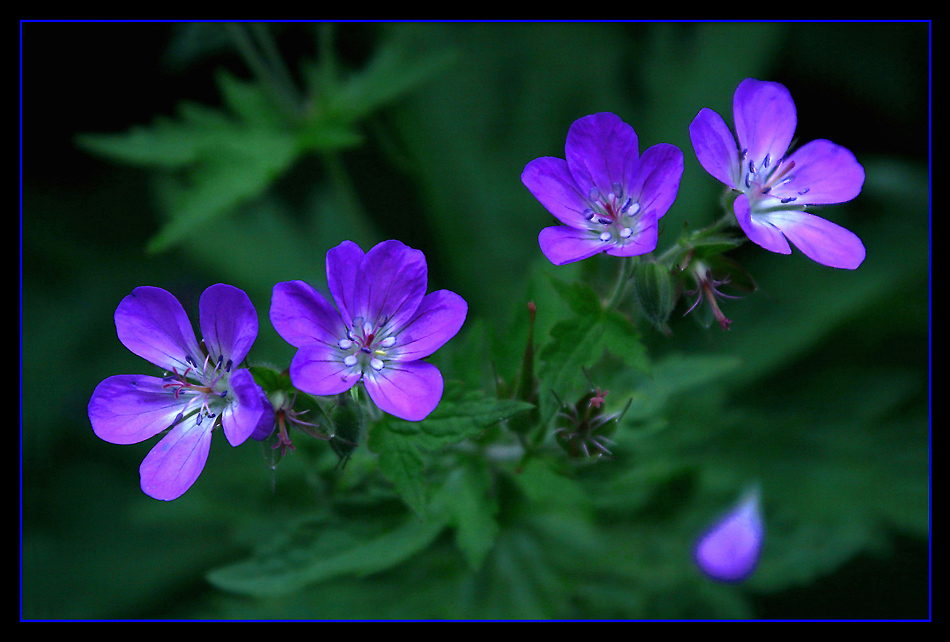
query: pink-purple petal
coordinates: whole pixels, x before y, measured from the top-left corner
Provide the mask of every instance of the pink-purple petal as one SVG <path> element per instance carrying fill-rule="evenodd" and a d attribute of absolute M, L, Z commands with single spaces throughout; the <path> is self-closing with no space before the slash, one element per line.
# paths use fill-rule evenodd
<path fill-rule="evenodd" d="M 206 419 L 200 424 L 196 423 L 195 418 L 191 418 L 173 428 L 147 455 L 140 466 L 141 487 L 144 492 L 155 499 L 170 501 L 178 498 L 192 486 L 202 471 L 207 460 L 211 443 L 213 421 Z"/>
<path fill-rule="evenodd" d="M 427 267 L 424 255 L 421 251 L 410 248 L 398 241 L 390 240 L 378 244 L 367 253 L 361 262 L 357 277 L 356 311 L 351 313 L 376 326 L 387 323 L 394 327 L 400 327 L 413 315 L 425 294 L 427 286 Z"/>
<path fill-rule="evenodd" d="M 734 201 L 734 212 L 740 227 L 750 240 L 765 249 L 779 254 L 790 254 L 791 250 L 785 237 L 780 230 L 761 217 L 752 215 L 749 202 L 745 194 L 740 194 Z"/>
<path fill-rule="evenodd" d="M 230 360 L 236 365 L 246 357 L 257 336 L 258 330 L 258 319 L 256 310 L 245 292 L 235 287 L 224 284 L 217 284 L 209 287 L 202 294 L 199 301 L 199 314 L 202 337 L 213 362 L 222 357 L 225 364 Z"/>
<path fill-rule="evenodd" d="M 714 580 L 724 582 L 739 582 L 748 578 L 756 569 L 762 549 L 765 533 L 764 523 L 761 514 L 758 491 L 750 493 L 700 537 L 694 551 L 694 558 L 697 565 L 706 576 Z"/>
<path fill-rule="evenodd" d="M 336 350 L 324 344 L 312 343 L 300 347 L 291 361 L 290 375 L 295 387 L 307 393 L 319 396 L 328 396 L 347 391 L 359 380 L 359 374 L 343 364 L 342 355 Z"/>
<path fill-rule="evenodd" d="M 638 256 L 651 252 L 656 248 L 658 241 L 658 225 L 653 211 L 648 210 L 639 216 L 635 226 L 631 228 L 633 232 L 630 237 L 622 244 L 614 244 L 606 250 L 607 254 L 620 257 Z"/>
<path fill-rule="evenodd" d="M 396 417 L 410 421 L 420 421 L 429 415 L 437 406 L 442 396 L 444 385 L 441 373 L 437 367 L 424 361 L 412 361 L 410 362 L 390 362 L 381 371 L 367 373 L 364 377 L 364 384 L 367 392 L 372 400 L 379 409 Z"/>
<path fill-rule="evenodd" d="M 351 325 L 352 319 L 355 314 L 351 311 L 356 309 L 357 276 L 360 264 L 365 254 L 361 248 L 354 242 L 347 240 L 327 252 L 326 261 L 326 271 L 328 287 L 333 298 L 346 325 Z"/>
<path fill-rule="evenodd" d="M 550 157 L 541 157 L 528 163 L 521 176 L 522 182 L 535 198 L 556 218 L 563 223 L 574 226 L 584 223 L 583 213 L 589 206 L 586 200 L 587 194 L 581 194 L 569 170 L 566 162 L 562 159 Z"/>
<path fill-rule="evenodd" d="M 638 138 L 633 127 L 621 120 L 616 114 L 605 112 L 590 115 L 579 119 L 572 124 L 569 130 L 565 147 L 566 161 L 576 184 L 585 187 L 597 187 L 604 196 L 614 191 L 614 185 L 626 186 L 633 177 L 639 153 L 638 148 Z"/>
<path fill-rule="evenodd" d="M 783 157 L 791 144 L 797 124 L 797 116 L 794 102 L 787 88 L 778 83 L 747 79 L 738 86 L 734 96 L 734 113 L 736 132 L 740 149 L 747 150 L 747 157 L 759 164 L 768 154 L 773 162 Z"/>
<path fill-rule="evenodd" d="M 248 369 L 238 369 L 231 374 L 229 380 L 229 391 L 230 401 L 223 412 L 221 418 L 223 431 L 231 446 L 238 446 L 248 439 L 257 429 L 266 410 L 270 411 L 269 402 L 265 406 L 266 398 L 262 396 L 260 387 L 256 383 Z"/>
<path fill-rule="evenodd" d="M 795 164 L 788 174 L 793 175 L 792 180 L 774 189 L 772 193 L 779 197 L 794 197 L 800 202 L 807 204 L 830 204 L 846 202 L 856 197 L 861 191 L 865 178 L 865 172 L 851 151 L 827 140 L 819 139 L 807 143 L 790 155 L 786 162 Z"/>
<path fill-rule="evenodd" d="M 864 260 L 866 251 L 862 241 L 852 232 L 836 224 L 804 211 L 781 210 L 752 218 L 760 219 L 781 231 L 790 242 L 804 254 L 817 263 L 830 267 L 842 269 L 856 269 Z"/>
<path fill-rule="evenodd" d="M 684 167 L 683 153 L 679 148 L 671 144 L 659 143 L 648 148 L 638 162 L 633 176 L 627 188 L 627 194 L 640 204 L 640 211 L 647 211 L 656 219 L 663 217 L 675 201 Z"/>
<path fill-rule="evenodd" d="M 703 108 L 692 121 L 689 128 L 691 141 L 697 158 L 703 168 L 712 176 L 727 186 L 734 188 L 738 187 L 740 158 L 735 137 L 721 116 L 711 109 Z"/>
<path fill-rule="evenodd" d="M 182 373 L 189 365 L 186 356 L 197 360 L 201 355 L 193 328 L 182 306 L 172 294 L 160 288 L 149 286 L 142 286 L 136 288 L 121 301 L 115 313 L 115 322 L 118 338 L 131 352 L 166 370 L 177 370 Z"/>
<path fill-rule="evenodd" d="M 467 304 L 461 296 L 448 290 L 439 290 L 426 295 L 415 314 L 404 327 L 398 330 L 398 342 L 392 351 L 387 353 L 387 357 L 401 361 L 409 361 L 421 359 L 432 354 L 458 333 L 464 323 L 467 313 Z"/>
<path fill-rule="evenodd" d="M 553 226 L 542 229 L 539 235 L 539 243 L 541 251 L 553 264 L 558 266 L 582 260 L 590 257 L 609 248 L 608 244 L 600 240 L 589 231 L 565 226 Z"/>
<path fill-rule="evenodd" d="M 291 345 L 297 347 L 316 342 L 334 346 L 338 340 L 346 335 L 340 314 L 323 296 L 307 283 L 298 280 L 279 283 L 274 286 L 269 314 L 272 325 L 281 337 Z"/>
<path fill-rule="evenodd" d="M 95 434 L 104 441 L 124 445 L 138 443 L 154 436 L 172 425 L 182 408 L 182 403 L 164 387 L 165 380 L 155 377 L 140 375 L 115 375 L 103 380 L 95 389 L 88 405 L 88 415 Z"/>

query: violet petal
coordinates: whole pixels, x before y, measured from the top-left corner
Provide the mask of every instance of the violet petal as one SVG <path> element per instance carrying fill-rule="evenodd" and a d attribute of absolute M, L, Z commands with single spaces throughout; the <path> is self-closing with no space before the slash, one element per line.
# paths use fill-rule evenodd
<path fill-rule="evenodd" d="M 790 242 L 809 258 L 822 265 L 842 269 L 856 269 L 864 260 L 866 253 L 865 247 L 859 237 L 852 232 L 836 224 L 807 212 L 790 210 L 780 210 L 752 218 L 779 229 Z"/>
<path fill-rule="evenodd" d="M 466 302 L 456 293 L 446 290 L 438 290 L 425 296 L 413 317 L 402 328 L 398 329 L 398 344 L 387 354 L 393 359 L 400 361 L 410 361 L 423 358 L 432 354 L 458 333 L 465 320 L 468 307 Z"/>
<path fill-rule="evenodd" d="M 116 444 L 133 444 L 149 439 L 173 424 L 183 404 L 164 388 L 165 381 L 159 378 L 141 375 L 115 375 L 103 380 L 96 388 L 88 405 L 88 415 L 95 434 L 105 441 Z"/>
<path fill-rule="evenodd" d="M 302 281 L 289 281 L 276 284 L 273 289 L 269 315 L 272 324 L 280 336 L 291 345 L 297 347 L 316 342 L 335 346 L 337 341 L 345 335 L 345 327 L 338 311 L 318 292 L 310 285 Z"/>
<path fill-rule="evenodd" d="M 365 254 L 361 248 L 354 242 L 347 240 L 327 252 L 326 261 L 326 272 L 329 291 L 333 298 L 346 325 L 350 327 L 356 306 L 355 300 L 357 288 L 356 281 L 360 264 Z"/>
<path fill-rule="evenodd" d="M 391 415 L 410 421 L 420 421 L 430 414 L 437 406 L 442 396 L 444 384 L 441 373 L 437 367 L 424 361 L 413 361 L 409 362 L 391 362 L 379 372 L 367 373 L 364 377 L 364 385 L 368 394 L 378 408 Z"/>
<path fill-rule="evenodd" d="M 226 437 L 231 446 L 237 446 L 246 441 L 257 428 L 265 411 L 265 399 L 260 388 L 254 380 L 249 370 L 243 369 L 237 369 L 231 374 L 229 380 L 229 389 L 230 402 L 222 414 L 222 426 Z"/>
<path fill-rule="evenodd" d="M 181 304 L 172 294 L 160 288 L 149 286 L 142 286 L 136 288 L 121 301 L 115 313 L 115 322 L 119 340 L 133 353 L 166 370 L 176 370 L 181 373 L 190 366 L 186 358 L 198 359 L 201 355 L 193 328 Z"/>
<path fill-rule="evenodd" d="M 747 150 L 747 158 L 759 162 L 768 154 L 774 163 L 786 154 L 793 138 L 797 124 L 797 116 L 794 102 L 787 88 L 778 83 L 747 79 L 738 86 L 734 96 L 734 114 L 737 137 L 740 149 Z"/>
<path fill-rule="evenodd" d="M 365 255 L 360 265 L 357 278 L 356 307 L 355 316 L 362 317 L 364 321 L 378 326 L 385 322 L 392 327 L 400 327 L 412 317 L 425 294 L 427 286 L 427 267 L 424 255 L 421 251 L 410 248 L 398 241 L 390 240 L 378 244 Z"/>
<path fill-rule="evenodd" d="M 230 360 L 236 365 L 246 357 L 257 336 L 258 330 L 258 319 L 256 311 L 246 293 L 238 288 L 223 283 L 209 286 L 202 294 L 199 301 L 199 314 L 202 337 L 213 362 L 222 356 L 225 363 Z"/>
<path fill-rule="evenodd" d="M 735 137 L 721 116 L 711 109 L 702 108 L 689 126 L 690 138 L 697 158 L 703 168 L 710 174 L 728 187 L 738 188 L 740 158 Z"/>
<path fill-rule="evenodd" d="M 791 154 L 787 161 L 795 163 L 793 171 L 794 179 L 773 189 L 771 193 L 778 198 L 793 197 L 804 204 L 830 204 L 846 202 L 856 197 L 861 192 L 866 174 L 852 152 L 827 140 L 820 139 L 809 142 Z"/>
<path fill-rule="evenodd" d="M 752 216 L 748 199 L 745 194 L 740 194 L 735 200 L 733 206 L 736 217 L 740 227 L 749 239 L 761 247 L 775 253 L 790 254 L 791 250 L 786 239 L 780 230 L 761 217 Z"/>
<path fill-rule="evenodd" d="M 539 243 L 542 253 L 555 265 L 562 265 L 588 258 L 610 247 L 587 231 L 565 226 L 553 226 L 542 229 L 539 235 Z"/>
<path fill-rule="evenodd" d="M 616 114 L 605 112 L 586 116 L 575 121 L 569 129 L 565 149 L 567 166 L 577 185 L 595 187 L 605 196 L 614 191 L 614 186 L 618 184 L 625 187 L 632 179 L 639 155 L 638 138 L 633 127 L 621 120 Z"/>
<path fill-rule="evenodd" d="M 656 248 L 658 241 L 658 224 L 653 210 L 647 210 L 638 217 L 635 224 L 632 228 L 632 233 L 629 239 L 622 244 L 615 244 L 605 250 L 608 255 L 622 257 L 637 256 L 651 252 Z"/>
<path fill-rule="evenodd" d="M 321 343 L 313 343 L 300 346 L 291 362 L 290 375 L 294 386 L 307 393 L 320 396 L 337 394 L 350 389 L 359 379 L 359 373 L 351 373 L 352 369 L 344 365 L 338 350 Z"/>
<path fill-rule="evenodd" d="M 179 497 L 192 486 L 202 471 L 207 460 L 211 443 L 213 421 L 206 421 L 198 425 L 194 417 L 174 427 L 147 455 L 140 466 L 141 488 L 147 494 L 159 500 L 170 501 Z"/>
<path fill-rule="evenodd" d="M 583 213 L 588 207 L 586 196 L 580 193 L 564 159 L 549 157 L 543 157 L 531 161 L 525 168 L 521 177 L 522 182 L 535 198 L 556 218 L 564 224 L 575 227 L 583 227 L 584 222 Z"/>
<path fill-rule="evenodd" d="M 671 144 L 659 143 L 648 148 L 640 159 L 633 177 L 627 187 L 629 196 L 639 203 L 641 211 L 650 211 L 655 219 L 663 218 L 676 198 L 684 167 L 683 152 L 677 147 Z"/>
<path fill-rule="evenodd" d="M 738 582 L 748 578 L 754 571 L 758 563 L 764 539 L 764 524 L 761 516 L 758 492 L 752 492 L 709 529 L 699 540 L 694 551 L 695 562 L 705 575 L 714 580 L 725 582 Z"/>

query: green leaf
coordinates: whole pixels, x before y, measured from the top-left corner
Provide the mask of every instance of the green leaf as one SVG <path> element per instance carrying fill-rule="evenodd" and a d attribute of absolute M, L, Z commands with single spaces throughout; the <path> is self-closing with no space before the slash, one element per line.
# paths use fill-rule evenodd
<path fill-rule="evenodd" d="M 473 462 L 472 465 L 460 467 L 451 472 L 436 500 L 446 512 L 456 530 L 456 543 L 472 569 L 477 571 L 492 548 L 499 533 L 499 525 L 497 520 L 498 504 L 490 492 L 491 478 L 486 467 Z"/>
<path fill-rule="evenodd" d="M 393 430 L 388 422 L 382 421 L 371 428 L 368 443 L 369 449 L 378 454 L 380 469 L 384 476 L 392 483 L 397 494 L 419 515 L 426 515 L 427 495 L 424 473 L 426 464 L 414 435 Z"/>
<path fill-rule="evenodd" d="M 213 146 L 203 149 L 199 160 L 189 167 L 185 180 L 169 180 L 164 183 L 169 219 L 161 231 L 150 241 L 148 249 L 153 252 L 164 251 L 260 194 L 293 163 L 297 156 L 296 143 L 289 134 L 248 128 L 236 124 L 220 132 L 220 136 Z"/>
<path fill-rule="evenodd" d="M 397 493 L 420 515 L 425 514 L 426 497 L 423 454 L 478 436 L 486 428 L 533 407 L 530 403 L 514 400 L 504 400 L 487 397 L 480 391 L 461 392 L 461 386 L 450 383 L 439 406 L 422 422 L 410 422 L 388 417 L 374 426 L 370 432 L 369 447 L 380 456 L 380 467 L 384 475 L 393 483 Z"/>
<path fill-rule="evenodd" d="M 206 578 L 214 585 L 224 590 L 255 596 L 281 595 L 296 592 L 312 584 L 343 575 L 365 576 L 385 570 L 404 562 L 429 546 L 445 526 L 445 522 L 438 520 L 421 521 L 411 518 L 403 523 L 370 539 L 365 539 L 358 533 L 321 521 L 312 521 L 299 524 L 290 532 L 247 560 L 211 571 Z"/>
<path fill-rule="evenodd" d="M 383 106 L 407 94 L 450 67 L 455 57 L 451 52 L 443 52 L 424 55 L 412 55 L 407 52 L 407 48 L 393 41 L 384 42 L 367 66 L 335 87 L 326 100 L 326 110 L 349 123 L 363 118 Z"/>
<path fill-rule="evenodd" d="M 572 297 L 572 308 L 582 313 L 559 322 L 551 329 L 551 341 L 542 349 L 541 358 L 543 363 L 539 376 L 541 380 L 541 416 L 547 419 L 554 411 L 554 394 L 562 398 L 589 388 L 585 373 L 595 366 L 607 352 L 621 359 L 624 365 L 643 372 L 650 370 L 649 361 L 638 331 L 632 322 L 622 314 L 614 310 L 604 310 L 598 302 L 596 307 L 591 305 L 589 296 Z"/>

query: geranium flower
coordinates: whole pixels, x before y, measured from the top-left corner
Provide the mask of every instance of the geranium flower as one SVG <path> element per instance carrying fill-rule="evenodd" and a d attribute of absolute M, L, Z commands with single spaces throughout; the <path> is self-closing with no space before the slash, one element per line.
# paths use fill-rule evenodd
<path fill-rule="evenodd" d="M 740 193 L 732 205 L 740 227 L 751 241 L 772 252 L 790 254 L 789 241 L 811 259 L 826 266 L 849 269 L 857 268 L 865 258 L 865 249 L 860 239 L 847 229 L 804 211 L 806 206 L 846 202 L 856 197 L 861 191 L 865 176 L 863 168 L 850 151 L 827 140 L 814 140 L 788 154 L 797 123 L 796 108 L 788 90 L 779 83 L 747 79 L 738 86 L 734 96 L 735 137 L 719 114 L 707 108 L 702 109 L 690 125 L 691 140 L 699 162 L 712 176 Z"/>
<path fill-rule="evenodd" d="M 565 149 L 566 160 L 553 157 L 542 157 L 529 162 L 521 176 L 522 182 L 546 209 L 563 224 L 543 229 L 538 237 L 541 250 L 553 264 L 562 265 L 588 258 L 600 252 L 622 257 L 646 254 L 657 248 L 658 222 L 675 200 L 683 170 L 683 155 L 680 149 L 670 144 L 656 144 L 639 156 L 637 133 L 613 113 L 598 113 L 576 120 L 569 129 Z"/>
<path fill-rule="evenodd" d="M 96 436 L 113 444 L 134 444 L 172 428 L 148 453 L 140 467 L 142 491 L 159 500 L 174 500 L 191 487 L 206 464 L 214 428 L 221 426 L 230 445 L 239 446 L 261 426 L 274 422 L 269 402 L 248 370 L 236 367 L 246 356 L 257 335 L 258 322 L 255 310 L 245 292 L 229 285 L 219 284 L 207 288 L 199 299 L 200 325 L 204 341 L 199 344 L 184 309 L 173 295 L 158 287 L 138 287 L 121 301 L 114 315 L 118 338 L 133 353 L 168 371 L 164 377 L 137 375 L 111 375 L 97 386 L 88 405 L 88 415 Z"/>
<path fill-rule="evenodd" d="M 326 258 L 327 281 L 336 308 L 311 286 L 302 281 L 279 282 L 273 290 L 270 318 L 277 332 L 289 343 L 298 348 L 290 367 L 291 380 L 298 389 L 314 395 L 327 396 L 345 392 L 360 381 L 377 407 L 393 416 L 412 421 L 422 420 L 439 404 L 443 390 L 443 378 L 437 367 L 423 360 L 459 332 L 467 313 L 467 303 L 458 295 L 444 289 L 427 294 L 427 266 L 423 253 L 392 239 L 379 244 L 366 253 L 355 243 L 347 240 L 329 251 Z"/>
<path fill-rule="evenodd" d="M 699 538 L 694 551 L 694 558 L 697 565 L 703 573 L 712 579 L 724 582 L 738 582 L 748 578 L 754 571 L 757 566 L 764 539 L 764 526 L 761 514 L 759 491 L 754 488 L 732 509 Z"/>

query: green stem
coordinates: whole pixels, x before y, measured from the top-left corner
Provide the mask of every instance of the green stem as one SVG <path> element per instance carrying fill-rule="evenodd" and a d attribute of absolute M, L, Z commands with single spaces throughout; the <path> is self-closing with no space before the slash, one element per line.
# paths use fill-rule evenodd
<path fill-rule="evenodd" d="M 620 259 L 620 268 L 618 272 L 618 276 L 612 292 L 606 303 L 606 309 L 613 309 L 617 307 L 622 300 L 629 282 L 637 263 L 636 257 L 624 257 Z"/>

